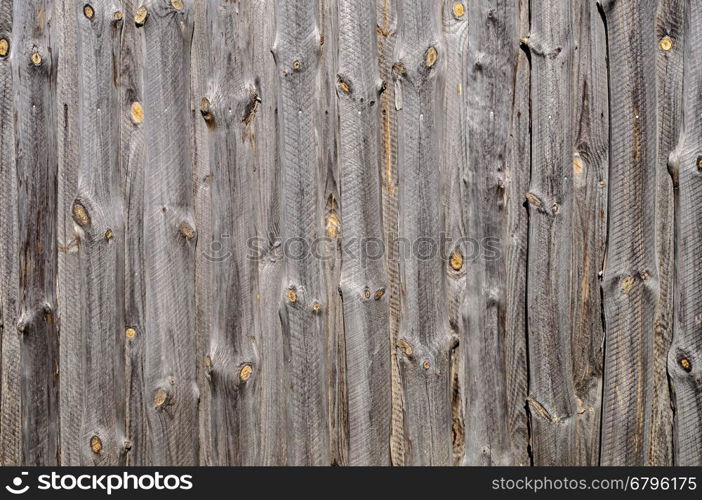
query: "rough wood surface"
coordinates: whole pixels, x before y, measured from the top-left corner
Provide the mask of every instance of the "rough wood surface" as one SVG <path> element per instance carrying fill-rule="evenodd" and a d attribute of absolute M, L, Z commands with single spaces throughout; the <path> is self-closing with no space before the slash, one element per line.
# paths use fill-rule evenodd
<path fill-rule="evenodd" d="M 572 345 L 572 296 L 570 288 L 572 275 L 568 270 L 572 256 L 571 234 L 573 203 L 571 172 L 573 150 L 572 111 L 573 89 L 568 76 L 573 72 L 575 43 L 572 38 L 573 6 L 570 2 L 551 2 L 531 1 L 530 6 L 530 33 L 523 41 L 529 51 L 531 64 L 531 172 L 529 190 L 525 195 L 529 212 L 529 230 L 526 304 L 529 359 L 529 395 L 527 400 L 532 432 L 531 443 L 535 463 L 554 465 L 571 465 L 574 461 L 570 451 L 574 445 L 574 401 Z"/>
<path fill-rule="evenodd" d="M 702 61 L 699 49 L 702 40 L 702 4 L 693 1 L 689 3 L 685 23 L 683 86 L 683 120 L 678 145 L 671 157 L 670 164 L 674 183 L 677 187 L 675 203 L 677 289 L 673 340 L 668 359 L 668 368 L 674 392 L 675 423 L 674 428 L 674 463 L 681 465 L 702 465 L 702 391 L 700 387 L 700 376 L 702 340 L 702 311 L 700 300 L 699 260 L 702 256 L 699 215 L 702 198 L 702 185 L 700 175 L 702 168 L 702 156 L 700 145 L 702 138 Z"/>
<path fill-rule="evenodd" d="M 118 89 L 112 73 L 113 64 L 119 64 L 121 23 L 114 23 L 115 6 L 108 3 L 93 10 L 91 18 L 85 15 L 83 2 L 66 2 L 62 13 L 64 22 L 70 23 L 75 31 L 70 38 L 75 44 L 64 44 L 63 53 L 77 62 L 74 81 L 67 75 L 61 80 L 63 97 L 76 119 L 76 132 L 81 139 L 75 146 L 76 163 L 62 161 L 59 178 L 68 216 L 60 219 L 63 224 L 61 245 L 72 261 L 62 268 L 59 279 L 66 287 L 60 297 L 61 318 L 74 328 L 75 334 L 62 348 L 61 377 L 74 382 L 62 408 L 62 424 L 66 435 L 71 437 L 70 449 L 78 452 L 64 455 L 62 463 L 74 465 L 117 465 L 124 462 L 125 420 L 124 373 L 124 318 L 124 231 L 120 161 L 120 102 Z"/>
<path fill-rule="evenodd" d="M 466 166 L 461 169 L 460 203 L 457 212 L 449 212 L 447 222 L 458 220 L 472 243 L 460 249 L 465 259 L 464 267 L 458 268 L 452 253 L 449 259 L 450 275 L 465 275 L 466 284 L 462 298 L 459 338 L 465 372 L 463 387 L 465 402 L 464 418 L 465 440 L 464 464 L 473 465 L 512 465 L 522 460 L 512 455 L 512 425 L 510 413 L 518 405 L 523 412 L 525 394 L 514 393 L 516 379 L 510 380 L 510 372 L 517 367 L 508 365 L 525 341 L 524 331 L 515 340 L 505 329 L 509 317 L 511 326 L 515 310 L 507 311 L 507 274 L 516 260 L 512 260 L 514 248 L 501 248 L 493 256 L 491 248 L 501 246 L 502 232 L 510 223 L 508 219 L 514 209 L 522 213 L 523 208 L 510 203 L 513 196 L 522 201 L 524 192 L 513 191 L 528 171 L 528 163 L 512 163 L 509 152 L 517 144 L 510 136 L 515 105 L 520 106 L 524 88 L 516 73 L 519 54 L 520 5 L 516 3 L 466 1 L 466 12 L 459 17 L 454 6 L 451 11 L 452 16 L 462 23 L 473 20 L 474 27 L 468 28 L 466 48 L 456 47 L 455 59 L 460 60 L 468 54 L 463 78 L 447 83 L 446 95 L 459 93 L 465 106 L 447 105 L 447 110 L 461 110 L 466 120 L 462 125 L 449 123 L 445 134 L 459 133 L 465 135 L 466 159 L 460 162 L 449 156 L 444 159 L 448 169 L 457 164 Z M 450 59 L 446 77 L 455 79 L 452 63 Z M 521 374 L 525 377 L 526 366 L 521 366 Z M 452 46 L 447 42 L 450 58 Z"/>
<path fill-rule="evenodd" d="M 644 464 L 647 460 L 650 437 L 647 433 L 653 404 L 654 313 L 659 294 L 658 270 L 656 264 L 655 227 L 656 205 L 656 130 L 657 126 L 655 72 L 644 69 L 655 67 L 655 3 L 643 1 L 621 2 L 614 0 L 603 4 L 608 36 L 610 115 L 610 130 L 618 132 L 610 134 L 609 211 L 608 246 L 602 287 L 606 326 L 603 406 L 602 413 L 601 461 L 602 465 L 625 465 Z"/>
<path fill-rule="evenodd" d="M 16 211 L 16 267 L 10 274 L 19 280 L 9 288 L 17 293 L 9 298 L 14 307 L 9 316 L 13 323 L 4 323 L 3 337 L 18 336 L 18 344 L 8 339 L 7 346 L 15 357 L 9 361 L 10 370 L 8 384 L 9 394 L 3 394 L 3 402 L 8 399 L 7 411 L 12 412 L 7 421 L 10 427 L 6 436 L 14 440 L 21 435 L 20 447 L 12 451 L 19 462 L 31 465 L 55 464 L 59 455 L 58 342 L 56 291 L 57 256 L 56 233 L 56 181 L 57 177 L 55 112 L 57 57 L 52 49 L 54 41 L 50 21 L 54 11 L 52 2 L 36 1 L 14 3 L 12 23 L 12 55 L 15 157 L 14 170 L 16 181 Z"/>
<path fill-rule="evenodd" d="M 350 465 L 386 465 L 390 464 L 389 422 L 391 404 L 390 393 L 389 339 L 387 335 L 388 302 L 386 296 L 385 261 L 376 257 L 383 242 L 380 189 L 378 182 L 379 154 L 379 130 L 376 109 L 382 87 L 377 66 L 367 62 L 375 60 L 376 44 L 372 4 L 366 0 L 339 0 L 339 64 L 337 80 L 337 93 L 339 97 L 339 113 L 341 188 L 341 216 L 344 238 L 357 242 L 347 254 L 343 254 L 339 288 L 343 300 L 346 379 L 348 397 L 349 461 Z"/>
<path fill-rule="evenodd" d="M 192 3 L 168 3 L 152 0 L 143 5 L 149 10 L 143 26 L 144 66 L 143 72 L 144 148 L 143 267 L 145 287 L 143 411 L 147 419 L 151 463 L 181 465 L 197 462 L 198 455 L 198 434 L 192 431 L 198 427 L 198 389 L 196 382 L 195 337 L 195 250 L 197 231 L 194 222 L 191 158 L 190 69 L 190 49 L 192 33 Z"/>
<path fill-rule="evenodd" d="M 137 0 L 0 0 L 0 465 L 699 465 L 702 461 L 700 260 L 701 80 L 699 0 Z"/>
<path fill-rule="evenodd" d="M 423 0 L 401 1 L 393 70 L 398 126 L 398 236 L 413 244 L 400 253 L 401 314 L 398 337 L 400 376 L 402 381 L 405 435 L 405 460 L 412 465 L 436 465 L 450 463 L 452 454 L 449 354 L 451 345 L 446 307 L 444 262 L 438 247 L 444 218 L 440 205 L 431 200 L 439 200 L 441 196 L 440 107 L 447 52 L 440 36 L 441 9 L 436 3 Z"/>
<path fill-rule="evenodd" d="M 572 170 L 573 188 L 572 247 L 573 339 L 572 343 L 573 359 L 572 377 L 575 402 L 575 443 L 572 453 L 572 463 L 595 465 L 599 462 L 599 447 L 602 392 L 604 326 L 602 318 L 602 301 L 598 274 L 602 270 L 606 248 L 607 228 L 607 198 L 609 146 L 608 111 L 607 52 L 605 26 L 595 3 L 588 0 L 584 0 L 576 4 L 573 12 L 576 49 L 574 71 L 576 75 L 573 102 L 575 106 L 572 118 L 574 136 Z"/>
<path fill-rule="evenodd" d="M 315 465 L 330 464 L 329 407 L 326 386 L 326 374 L 329 361 L 325 335 L 325 323 L 321 314 L 324 287 L 320 262 L 304 249 L 306 243 L 313 242 L 321 233 L 321 218 L 318 204 L 320 172 L 317 168 L 319 142 L 318 131 L 321 125 L 317 111 L 319 104 L 315 94 L 320 76 L 320 34 L 317 9 L 313 3 L 303 0 L 287 1 L 279 0 L 276 6 L 277 31 L 273 49 L 279 81 L 278 115 L 281 180 L 283 250 L 287 250 L 280 296 L 280 315 L 283 327 L 285 356 L 288 363 L 283 383 L 287 386 L 289 439 L 287 451 L 288 463 Z"/>

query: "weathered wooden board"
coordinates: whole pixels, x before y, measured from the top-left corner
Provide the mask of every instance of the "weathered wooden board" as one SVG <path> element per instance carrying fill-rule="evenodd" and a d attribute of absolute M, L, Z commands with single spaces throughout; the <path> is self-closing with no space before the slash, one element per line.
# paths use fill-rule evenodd
<path fill-rule="evenodd" d="M 126 465 L 657 465 L 702 463 L 701 317 L 699 280 L 702 149 L 702 7 L 698 0 L 315 0 L 0 0 L 0 464 Z"/>

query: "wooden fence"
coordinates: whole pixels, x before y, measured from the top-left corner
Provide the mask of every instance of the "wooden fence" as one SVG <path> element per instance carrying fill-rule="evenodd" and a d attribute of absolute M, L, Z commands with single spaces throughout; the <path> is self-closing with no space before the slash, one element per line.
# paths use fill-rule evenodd
<path fill-rule="evenodd" d="M 194 0 L 0 0 L 0 311 L 1 317 L 0 464 L 80 465 L 301 464 L 631 465 L 701 464 L 702 454 L 702 0 Z"/>

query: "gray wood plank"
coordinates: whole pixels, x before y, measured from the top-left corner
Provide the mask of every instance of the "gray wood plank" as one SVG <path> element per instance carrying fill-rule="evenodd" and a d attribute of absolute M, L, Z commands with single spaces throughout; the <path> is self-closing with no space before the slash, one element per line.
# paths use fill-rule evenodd
<path fill-rule="evenodd" d="M 469 62 L 465 56 L 468 52 L 468 26 L 471 13 L 466 13 L 466 5 L 461 1 L 445 0 L 442 5 L 442 28 L 446 49 L 446 71 L 442 106 L 445 111 L 442 122 L 443 133 L 442 146 L 444 153 L 441 169 L 443 195 L 446 200 L 444 217 L 446 234 L 450 246 L 441 249 L 448 255 L 448 263 L 445 267 L 446 276 L 447 312 L 454 347 L 450 354 L 453 460 L 454 465 L 460 464 L 464 457 L 465 435 L 464 412 L 466 384 L 464 365 L 464 348 L 468 338 L 464 323 L 461 319 L 462 306 L 466 297 L 466 289 L 468 278 L 466 258 L 461 243 L 466 235 L 462 206 L 463 181 L 466 176 L 468 150 L 466 129 L 468 122 L 468 112 L 465 101 L 465 79 Z"/>
<path fill-rule="evenodd" d="M 404 437 L 404 416 L 402 400 L 402 388 L 400 380 L 397 345 L 399 329 L 400 303 L 398 228 L 398 218 L 397 181 L 398 177 L 397 154 L 397 110 L 395 106 L 395 88 L 392 82 L 392 71 L 397 33 L 397 10 L 398 2 L 387 0 L 376 0 L 377 52 L 379 72 L 385 86 L 385 90 L 380 97 L 379 107 L 381 114 L 382 159 L 381 173 L 383 226 L 387 273 L 387 291 L 389 306 L 389 334 L 391 350 L 391 416 L 390 449 L 392 465 L 404 465 L 405 450 Z"/>
<path fill-rule="evenodd" d="M 647 430 L 650 435 L 647 465 L 673 465 L 673 414 L 667 367 L 667 359 L 673 333 L 674 313 L 674 201 L 673 184 L 667 166 L 669 155 L 677 143 L 682 119 L 683 56 L 684 38 L 683 34 L 687 2 L 683 0 L 660 0 L 656 16 L 655 37 L 658 44 L 656 51 L 656 83 L 658 126 L 657 134 L 658 148 L 656 167 L 656 245 L 660 292 L 656 307 L 653 370 L 653 395 L 651 423 Z"/>
<path fill-rule="evenodd" d="M 278 71 L 279 84 L 278 117 L 280 130 L 278 147 L 282 172 L 282 231 L 285 266 L 280 299 L 280 312 L 285 342 L 287 403 L 288 411 L 288 465 L 327 465 L 331 463 L 329 436 L 329 416 L 327 382 L 328 364 L 324 322 L 319 312 L 325 305 L 320 302 L 324 289 L 320 262 L 303 246 L 310 245 L 321 232 L 321 219 L 318 208 L 320 179 L 316 163 L 319 156 L 319 139 L 318 102 L 315 94 L 319 84 L 320 35 L 317 8 L 313 3 L 303 0 L 285 1 L 279 0 L 276 5 L 277 30 L 273 50 Z"/>
<path fill-rule="evenodd" d="M 146 156 L 144 178 L 144 249 L 145 303 L 144 334 L 146 338 L 144 365 L 145 389 L 144 393 L 153 465 L 192 465 L 198 462 L 198 389 L 196 383 L 194 291 L 197 230 L 194 225 L 191 155 L 190 84 L 190 51 L 192 31 L 192 5 L 179 2 L 167 3 L 154 1 L 144 3 L 149 15 L 143 20 L 144 51 L 144 136 Z"/>
<path fill-rule="evenodd" d="M 339 18 L 337 0 L 317 0 L 320 37 L 319 82 L 317 115 L 319 144 L 317 165 L 319 174 L 318 213 L 323 215 L 324 238 L 317 247 L 322 263 L 325 308 L 323 314 L 326 341 L 326 357 L 329 361 L 326 367 L 329 441 L 332 465 L 347 465 L 349 458 L 349 434 L 345 339 L 342 302 L 339 288 L 341 268 L 341 238 L 343 230 L 340 217 L 340 168 L 338 159 L 339 137 L 339 115 L 337 103 L 337 78 L 339 50 L 338 46 Z"/>
<path fill-rule="evenodd" d="M 270 50 L 273 45 L 276 30 L 275 17 L 270 15 L 275 9 L 275 0 L 265 0 L 252 4 L 252 49 L 253 67 L 261 101 L 255 118 L 251 123 L 256 145 L 253 162 L 258 175 L 256 223 L 258 243 L 257 250 L 260 289 L 256 304 L 260 320 L 259 367 L 259 383 L 257 387 L 261 404 L 260 437 L 257 463 L 265 465 L 285 465 L 287 461 L 287 407 L 286 403 L 287 387 L 282 382 L 285 378 L 284 344 L 282 325 L 279 317 L 280 289 L 278 285 L 283 279 L 282 245 L 280 245 L 282 212 L 281 199 L 281 182 L 282 175 L 277 147 L 278 133 L 278 73 Z"/>
<path fill-rule="evenodd" d="M 16 331 L 20 336 L 20 403 L 22 427 L 22 463 L 29 465 L 47 465 L 56 464 L 59 452 L 58 371 L 58 331 L 56 319 L 57 308 L 55 286 L 57 268 L 56 223 L 55 207 L 57 194 L 56 187 L 57 172 L 55 116 L 57 59 L 52 47 L 53 34 L 49 23 L 53 15 L 52 2 L 37 1 L 15 2 L 13 16 L 13 50 L 12 59 L 14 81 L 16 160 L 18 196 L 18 212 L 19 288 Z"/>
<path fill-rule="evenodd" d="M 506 348 L 505 361 L 507 403 L 507 431 L 511 447 L 511 465 L 530 466 L 528 417 L 526 404 L 528 392 L 528 367 L 526 321 L 526 304 L 528 228 L 528 213 L 524 203 L 524 194 L 529 189 L 531 159 L 530 128 L 530 65 L 526 52 L 522 50 L 517 53 L 514 77 L 514 91 L 511 115 L 510 134 L 507 140 L 507 163 L 505 167 L 505 185 L 507 218 L 503 244 L 505 254 L 505 344 Z M 528 0 L 520 0 L 518 28 L 520 34 L 527 33 L 529 28 L 529 15 Z"/>
<path fill-rule="evenodd" d="M 343 298 L 346 372 L 348 389 L 349 465 L 388 465 L 390 461 L 390 367 L 385 263 L 382 251 L 382 225 L 379 175 L 380 161 L 377 105 L 382 88 L 377 65 L 367 63 L 376 59 L 375 11 L 368 0 L 340 0 L 339 5 L 339 28 L 338 35 L 339 53 L 337 85 L 340 143 L 339 159 L 341 172 L 341 218 L 343 225 L 344 250 L 339 287 Z"/>
<path fill-rule="evenodd" d="M 506 366 L 510 351 L 518 346 L 506 331 L 506 313 L 507 253 L 502 247 L 509 221 L 509 211 L 523 208 L 510 206 L 509 195 L 523 199 L 524 193 L 506 192 L 509 174 L 507 150 L 512 123 L 516 88 L 515 73 L 519 51 L 519 3 L 466 1 L 464 15 L 471 23 L 468 33 L 467 46 L 456 58 L 465 59 L 466 66 L 462 92 L 464 96 L 466 120 L 462 127 L 467 143 L 467 162 L 462 171 L 461 211 L 468 242 L 462 249 L 468 279 L 461 311 L 465 377 L 465 465 L 508 465 L 513 463 L 509 408 L 513 387 L 508 386 L 508 372 Z M 455 85 L 448 85 L 445 92 L 456 93 Z M 451 259 L 448 267 L 455 268 Z M 519 404 L 524 405 L 524 394 Z M 449 75 L 452 65 L 449 59 Z"/>
<path fill-rule="evenodd" d="M 584 0 L 574 7 L 574 41 L 576 45 L 574 69 L 574 109 L 572 127 L 574 138 L 572 177 L 573 183 L 572 267 L 573 313 L 573 378 L 575 402 L 575 439 L 573 453 L 574 463 L 580 465 L 597 465 L 599 461 L 599 430 L 601 414 L 604 330 L 599 277 L 604 261 L 607 231 L 607 200 L 609 127 L 606 38 L 604 22 L 594 1 Z"/>
<path fill-rule="evenodd" d="M 206 190 L 207 204 L 201 207 L 206 213 L 198 217 L 205 222 L 198 230 L 206 251 L 208 242 L 221 241 L 227 246 L 227 253 L 220 258 L 204 251 L 197 254 L 198 265 L 210 267 L 205 272 L 209 279 L 205 296 L 199 298 L 207 302 L 210 315 L 207 327 L 208 347 L 205 364 L 209 388 L 209 409 L 202 413 L 203 418 L 210 418 L 210 442 L 203 445 L 210 448 L 212 465 L 254 465 L 258 446 L 258 406 L 256 386 L 258 382 L 256 346 L 259 329 L 254 301 L 258 290 L 257 262 L 249 257 L 249 243 L 254 235 L 254 172 L 252 168 L 252 156 L 255 143 L 250 131 L 259 98 L 251 67 L 250 46 L 248 42 L 250 22 L 247 9 L 234 5 L 220 5 L 219 1 L 214 0 L 205 5 L 199 5 L 196 13 L 205 17 L 204 32 L 194 34 L 198 41 L 204 45 L 204 57 L 194 61 L 194 69 L 200 72 L 201 87 L 194 92 L 207 100 L 207 112 L 198 119 L 207 120 L 208 130 L 197 147 L 199 160 L 207 162 L 200 173 L 208 179 L 200 191 Z M 219 61 L 230 61 L 225 66 Z"/>
<path fill-rule="evenodd" d="M 123 251 L 124 231 L 122 204 L 121 173 L 119 169 L 120 124 L 119 101 L 112 67 L 120 62 L 112 57 L 118 53 L 122 22 L 114 23 L 114 9 L 109 5 L 87 5 L 83 2 L 71 2 L 65 10 L 66 22 L 74 22 L 76 31 L 76 85 L 72 90 L 78 118 L 77 141 L 78 171 L 60 175 L 60 179 L 67 180 L 75 190 L 72 204 L 63 208 L 70 210 L 72 217 L 63 221 L 71 226 L 77 246 L 77 275 L 68 276 L 68 287 L 77 285 L 79 294 L 60 298 L 65 302 L 60 315 L 76 330 L 63 330 L 64 335 L 74 337 L 71 348 L 77 350 L 78 360 L 71 360 L 72 353 L 66 353 L 66 363 L 61 364 L 61 374 L 75 385 L 63 385 L 62 390 L 78 394 L 67 409 L 74 418 L 63 420 L 64 427 L 78 427 L 77 441 L 68 441 L 62 446 L 69 465 L 120 465 L 125 459 L 123 327 L 124 295 Z M 70 229 L 64 228 L 64 234 L 69 234 Z"/>
<path fill-rule="evenodd" d="M 124 319 L 123 332 L 125 347 L 126 428 L 128 453 L 126 462 L 130 465 L 146 465 L 152 462 L 151 444 L 148 437 L 147 408 L 151 402 L 146 391 L 144 368 L 145 350 L 147 339 L 145 327 L 145 285 L 144 262 L 144 177 L 146 157 L 144 127 L 143 69 L 144 65 L 143 30 L 135 24 L 134 17 L 141 4 L 141 0 L 124 0 L 122 7 L 122 34 L 120 52 L 120 71 L 119 76 L 121 115 L 121 168 L 123 180 L 123 193 L 125 220 L 124 251 Z"/>
<path fill-rule="evenodd" d="M 531 27 L 527 42 L 531 63 L 531 180 L 526 199 L 529 205 L 529 236 L 527 290 L 527 318 L 529 361 L 529 407 L 532 451 L 535 465 L 573 465 L 574 417 L 575 410 L 571 352 L 572 326 L 571 274 L 565 271 L 571 263 L 571 222 L 573 207 L 572 176 L 573 134 L 571 128 L 573 91 L 570 76 L 573 72 L 575 43 L 571 36 L 573 18 L 571 2 L 530 2 Z"/>
<path fill-rule="evenodd" d="M 654 35 L 655 3 L 640 1 L 625 2 L 607 1 L 602 6 L 606 19 L 608 47 L 611 143 L 610 148 L 609 210 L 608 247 L 602 286 L 606 325 L 605 358 L 600 465 L 629 465 L 645 463 L 648 452 L 650 437 L 647 433 L 652 405 L 654 314 L 659 292 L 655 239 L 656 133 L 657 126 L 655 84 L 655 45 Z"/>
<path fill-rule="evenodd" d="M 22 428 L 20 400 L 20 337 L 17 333 L 19 286 L 19 239 L 17 165 L 15 142 L 16 136 L 14 119 L 15 109 L 14 89 L 15 81 L 11 54 L 15 49 L 13 35 L 13 1 L 2 1 L 0 5 L 0 36 L 6 43 L 6 53 L 0 59 L 0 180 L 0 234 L 2 239 L 0 243 L 0 330 L 1 334 L 0 351 L 0 465 L 21 465 Z"/>
<path fill-rule="evenodd" d="M 449 465 L 452 459 L 451 405 L 449 359 L 451 340 L 446 309 L 444 262 L 439 249 L 443 224 L 440 167 L 441 163 L 439 131 L 441 120 L 439 113 L 446 61 L 445 47 L 441 40 L 441 6 L 427 0 L 405 0 L 399 6 L 398 35 L 393 68 L 398 126 L 398 175 L 400 180 L 398 192 L 398 236 L 409 242 L 400 258 L 401 312 L 398 340 L 398 351 L 405 417 L 405 465 Z"/>
<path fill-rule="evenodd" d="M 674 464 L 679 465 L 702 465 L 702 392 L 699 381 L 700 375 L 702 340 L 702 307 L 700 297 L 702 290 L 698 274 L 702 248 L 700 240 L 700 204 L 702 200 L 702 155 L 699 148 L 702 134 L 702 60 L 699 48 L 702 41 L 702 5 L 699 1 L 688 2 L 685 20 L 683 87 L 683 122 L 678 145 L 671 157 L 671 169 L 678 188 L 675 200 L 676 254 L 677 287 L 675 301 L 675 322 L 672 345 L 668 357 L 668 368 L 674 393 L 675 414 L 674 437 Z"/>

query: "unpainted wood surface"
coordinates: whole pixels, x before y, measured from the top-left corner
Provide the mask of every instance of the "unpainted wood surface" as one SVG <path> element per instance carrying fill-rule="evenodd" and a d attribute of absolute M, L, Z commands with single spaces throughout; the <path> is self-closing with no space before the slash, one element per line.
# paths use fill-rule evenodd
<path fill-rule="evenodd" d="M 702 465 L 702 311 L 699 273 L 702 190 L 702 4 L 695 0 L 100 0 L 0 0 L 0 465 Z"/>

